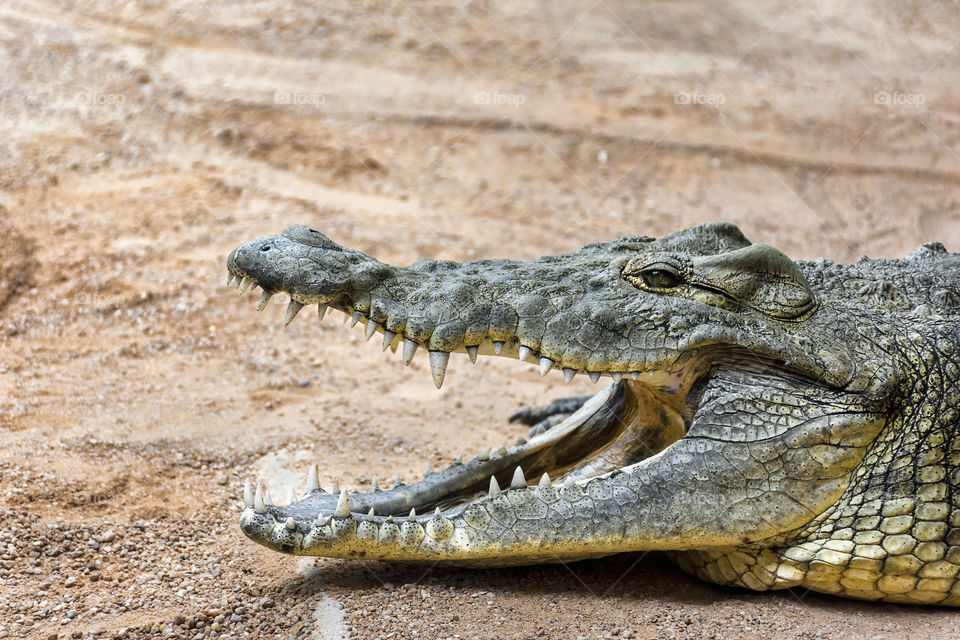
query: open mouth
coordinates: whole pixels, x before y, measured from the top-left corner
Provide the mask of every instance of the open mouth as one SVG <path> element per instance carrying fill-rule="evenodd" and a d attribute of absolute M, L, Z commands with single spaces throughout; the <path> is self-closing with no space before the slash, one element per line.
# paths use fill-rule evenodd
<path fill-rule="evenodd" d="M 409 364 L 419 349 L 426 349 L 435 386 L 443 385 L 451 352 L 512 358 L 537 366 L 541 375 L 612 380 L 592 396 L 561 399 L 517 412 L 510 419 L 529 426 L 526 436 L 435 471 L 428 466 L 419 482 L 374 482 L 367 493 L 320 487 L 317 467 L 308 473 L 306 495 L 275 506 L 262 486 L 245 486 L 241 526 L 248 538 L 276 550 L 294 554 L 488 566 L 598 557 L 624 551 L 739 546 L 796 530 L 838 500 L 884 421 L 895 376 L 858 370 L 842 344 L 819 345 L 814 338 L 830 316 L 813 316 L 817 301 L 794 264 L 782 254 L 720 229 L 738 249 L 682 260 L 641 236 L 590 245 L 569 253 L 522 262 L 498 259 L 462 263 L 424 259 L 406 267 L 391 267 L 302 225 L 238 246 L 227 259 L 228 281 L 242 291 L 261 287 L 261 310 L 276 292 L 291 296 L 284 320 L 289 324 L 307 305 L 316 305 L 321 318 L 331 307 L 341 313 Z"/>
<path fill-rule="evenodd" d="M 308 530 L 316 521 L 350 515 L 379 521 L 386 518 L 428 518 L 438 512 L 449 518 L 462 513 L 471 503 L 498 496 L 501 492 L 532 486 L 568 486 L 622 471 L 667 449 L 684 435 L 695 415 L 710 373 L 707 359 L 687 354 L 660 370 L 627 372 L 562 370 L 562 375 L 568 383 L 578 374 L 587 375 L 593 383 L 606 376 L 614 381 L 592 396 L 560 399 L 549 404 L 520 410 L 509 419 L 530 426 L 528 435 L 509 445 L 487 449 L 468 461 L 459 457 L 450 467 L 435 471 L 428 466 L 422 481 L 407 485 L 398 478 L 382 487 L 375 478 L 371 493 L 341 491 L 337 486 L 328 491 L 319 486 L 317 467 L 310 469 L 306 494 L 303 498 L 282 507 L 274 506 L 264 488 L 246 485 L 245 505 L 259 514 L 271 513 L 290 530 Z M 321 318 L 330 306 L 346 314 L 353 324 L 363 323 L 368 341 L 378 332 L 383 334 L 383 350 L 403 344 L 402 359 L 408 365 L 419 345 L 378 325 L 361 310 L 332 303 L 318 305 Z M 489 341 L 464 349 L 472 360 L 485 353 L 540 363 L 541 374 L 551 372 L 534 353 L 515 340 L 496 343 Z M 443 381 L 449 352 L 430 352 L 431 370 L 438 387 Z M 227 280 L 243 292 L 260 286 L 252 278 L 231 269 Z M 284 320 L 288 325 L 305 305 L 292 298 Z M 258 308 L 262 310 L 274 292 L 264 290 Z"/>
<path fill-rule="evenodd" d="M 932 453 L 919 473 L 899 434 L 912 410 L 901 401 L 916 372 L 907 375 L 891 352 L 918 348 L 929 336 L 874 341 L 885 320 L 846 322 L 848 290 L 839 301 L 809 285 L 810 263 L 797 263 L 771 246 L 749 243 L 735 227 L 717 222 L 657 238 L 630 236 L 532 260 L 488 259 L 466 262 L 426 259 L 399 268 L 338 244 L 303 224 L 238 246 L 227 259 L 228 286 L 263 289 L 259 310 L 280 291 L 291 297 L 284 320 L 288 325 L 307 305 L 317 305 L 321 319 L 331 307 L 339 312 L 409 364 L 419 349 L 426 349 L 435 386 L 444 384 L 450 353 L 514 358 L 537 367 L 541 375 L 612 380 L 591 396 L 564 398 L 518 411 L 508 418 L 530 428 L 526 436 L 436 471 L 427 464 L 422 480 L 413 483 L 373 481 L 367 493 L 321 487 L 316 465 L 308 473 L 306 495 L 275 506 L 262 485 L 245 484 L 240 527 L 251 540 L 289 554 L 482 567 L 561 562 L 642 550 L 671 552 L 684 569 L 711 580 L 758 589 L 779 588 L 830 575 L 830 591 L 858 545 L 881 550 L 876 524 L 890 503 L 894 519 L 912 509 L 927 486 L 943 494 L 942 451 L 912 431 L 910 443 Z M 944 441 L 931 409 L 923 404 L 924 429 Z M 934 540 L 933 518 L 946 518 L 940 497 L 922 539 Z M 885 579 L 866 572 L 871 590 Z M 928 354 L 929 375 L 936 375 L 934 354 Z M 909 589 L 918 584 L 911 568 Z"/>

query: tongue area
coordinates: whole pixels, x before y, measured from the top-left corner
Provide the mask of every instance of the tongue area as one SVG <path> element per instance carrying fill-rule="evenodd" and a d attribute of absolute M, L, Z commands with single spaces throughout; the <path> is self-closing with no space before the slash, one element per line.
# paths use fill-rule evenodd
<path fill-rule="evenodd" d="M 502 447 L 496 451 L 486 451 L 470 461 L 454 464 L 443 470 L 430 473 L 420 482 L 371 493 L 351 493 L 349 497 L 350 512 L 366 514 L 372 507 L 377 515 L 407 515 L 411 508 L 423 511 L 439 506 L 444 509 L 457 506 L 491 487 L 491 476 L 496 477 L 498 486 L 509 487 L 517 467 L 521 468 L 526 478 L 536 481 L 544 473 L 558 474 L 575 466 L 585 457 L 615 439 L 623 424 L 618 418 L 631 395 L 622 382 L 611 385 L 594 395 L 577 411 L 561 423 L 528 441 L 520 440 L 513 447 Z M 310 520 L 334 513 L 340 496 L 316 489 L 299 501 L 282 508 L 285 514 L 299 520 Z"/>
<path fill-rule="evenodd" d="M 684 417 L 678 403 L 665 401 L 665 397 L 647 384 L 621 381 L 619 393 L 599 411 L 591 422 L 602 427 L 593 437 L 582 428 L 578 431 L 586 444 L 593 444 L 590 454 L 577 461 L 565 470 L 565 478 L 576 481 L 585 480 L 624 468 L 657 454 L 684 436 L 686 429 Z"/>

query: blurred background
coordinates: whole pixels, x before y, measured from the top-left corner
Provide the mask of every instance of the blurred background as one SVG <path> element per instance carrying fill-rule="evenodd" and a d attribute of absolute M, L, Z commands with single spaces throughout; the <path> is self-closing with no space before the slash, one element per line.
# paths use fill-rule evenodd
<path fill-rule="evenodd" d="M 248 544 L 236 526 L 240 485 L 247 476 L 267 477 L 280 501 L 285 487 L 300 486 L 309 463 L 322 461 L 321 480 L 368 490 L 372 476 L 418 478 L 426 460 L 444 467 L 465 447 L 470 454 L 517 438 L 505 418 L 516 406 L 591 389 L 579 383 L 565 387 L 515 362 L 452 360 L 445 388 L 437 393 L 420 358 L 407 370 L 334 320 L 301 319 L 284 330 L 282 299 L 258 316 L 252 300 L 224 290 L 224 258 L 238 243 L 305 222 L 341 243 L 397 264 L 432 258 L 534 257 L 624 235 L 658 235 L 704 221 L 727 220 L 798 259 L 900 256 L 931 239 L 960 251 L 960 6 L 957 2 L 695 1 L 213 2 L 4 0 L 0 5 L 0 497 L 0 584 L 0 637 L 157 637 L 452 637 L 838 637 L 948 637 L 955 625 L 947 614 L 787 593 L 759 595 L 723 590 L 688 579 L 658 556 L 537 569 L 478 572 L 392 568 L 366 563 L 299 562 Z"/>
<path fill-rule="evenodd" d="M 62 207 L 78 189 L 167 194 L 165 212 L 137 212 L 148 223 L 154 215 L 172 223 L 191 213 L 175 210 L 192 193 L 198 210 L 223 208 L 224 198 L 270 209 L 302 207 L 348 241 L 351 225 L 362 223 L 368 241 L 389 244 L 399 236 L 409 256 L 470 251 L 532 255 L 618 234 L 658 234 L 704 220 L 728 219 L 797 257 L 856 258 L 862 251 L 893 256 L 935 237 L 955 247 L 960 241 L 958 89 L 960 76 L 957 2 L 842 4 L 801 0 L 765 3 L 635 2 L 323 2 L 12 2 L 0 9 L 3 45 L 1 160 L 3 200 L 16 218 L 27 207 L 36 220 L 38 197 L 60 197 L 60 212 L 87 226 L 95 222 L 79 202 L 76 212 Z"/>

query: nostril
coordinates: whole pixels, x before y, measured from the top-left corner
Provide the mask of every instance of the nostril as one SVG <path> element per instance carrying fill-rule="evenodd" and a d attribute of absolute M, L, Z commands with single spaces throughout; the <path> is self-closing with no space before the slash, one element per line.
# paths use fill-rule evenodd
<path fill-rule="evenodd" d="M 263 245 L 260 250 L 264 252 L 267 251 L 268 251 L 272 248 L 268 245 Z"/>

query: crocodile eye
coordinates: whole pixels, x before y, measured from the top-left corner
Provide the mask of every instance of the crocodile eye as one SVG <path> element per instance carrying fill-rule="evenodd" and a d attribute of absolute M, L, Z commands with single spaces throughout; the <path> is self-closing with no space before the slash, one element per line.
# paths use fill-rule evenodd
<path fill-rule="evenodd" d="M 646 286 L 652 289 L 671 289 L 676 287 L 682 283 L 680 276 L 674 272 L 663 268 L 652 268 L 644 271 L 640 274 L 643 281 Z"/>
<path fill-rule="evenodd" d="M 640 256 L 627 263 L 622 272 L 623 277 L 635 286 L 649 291 L 666 293 L 686 283 L 686 270 L 681 261 L 669 256 Z"/>

